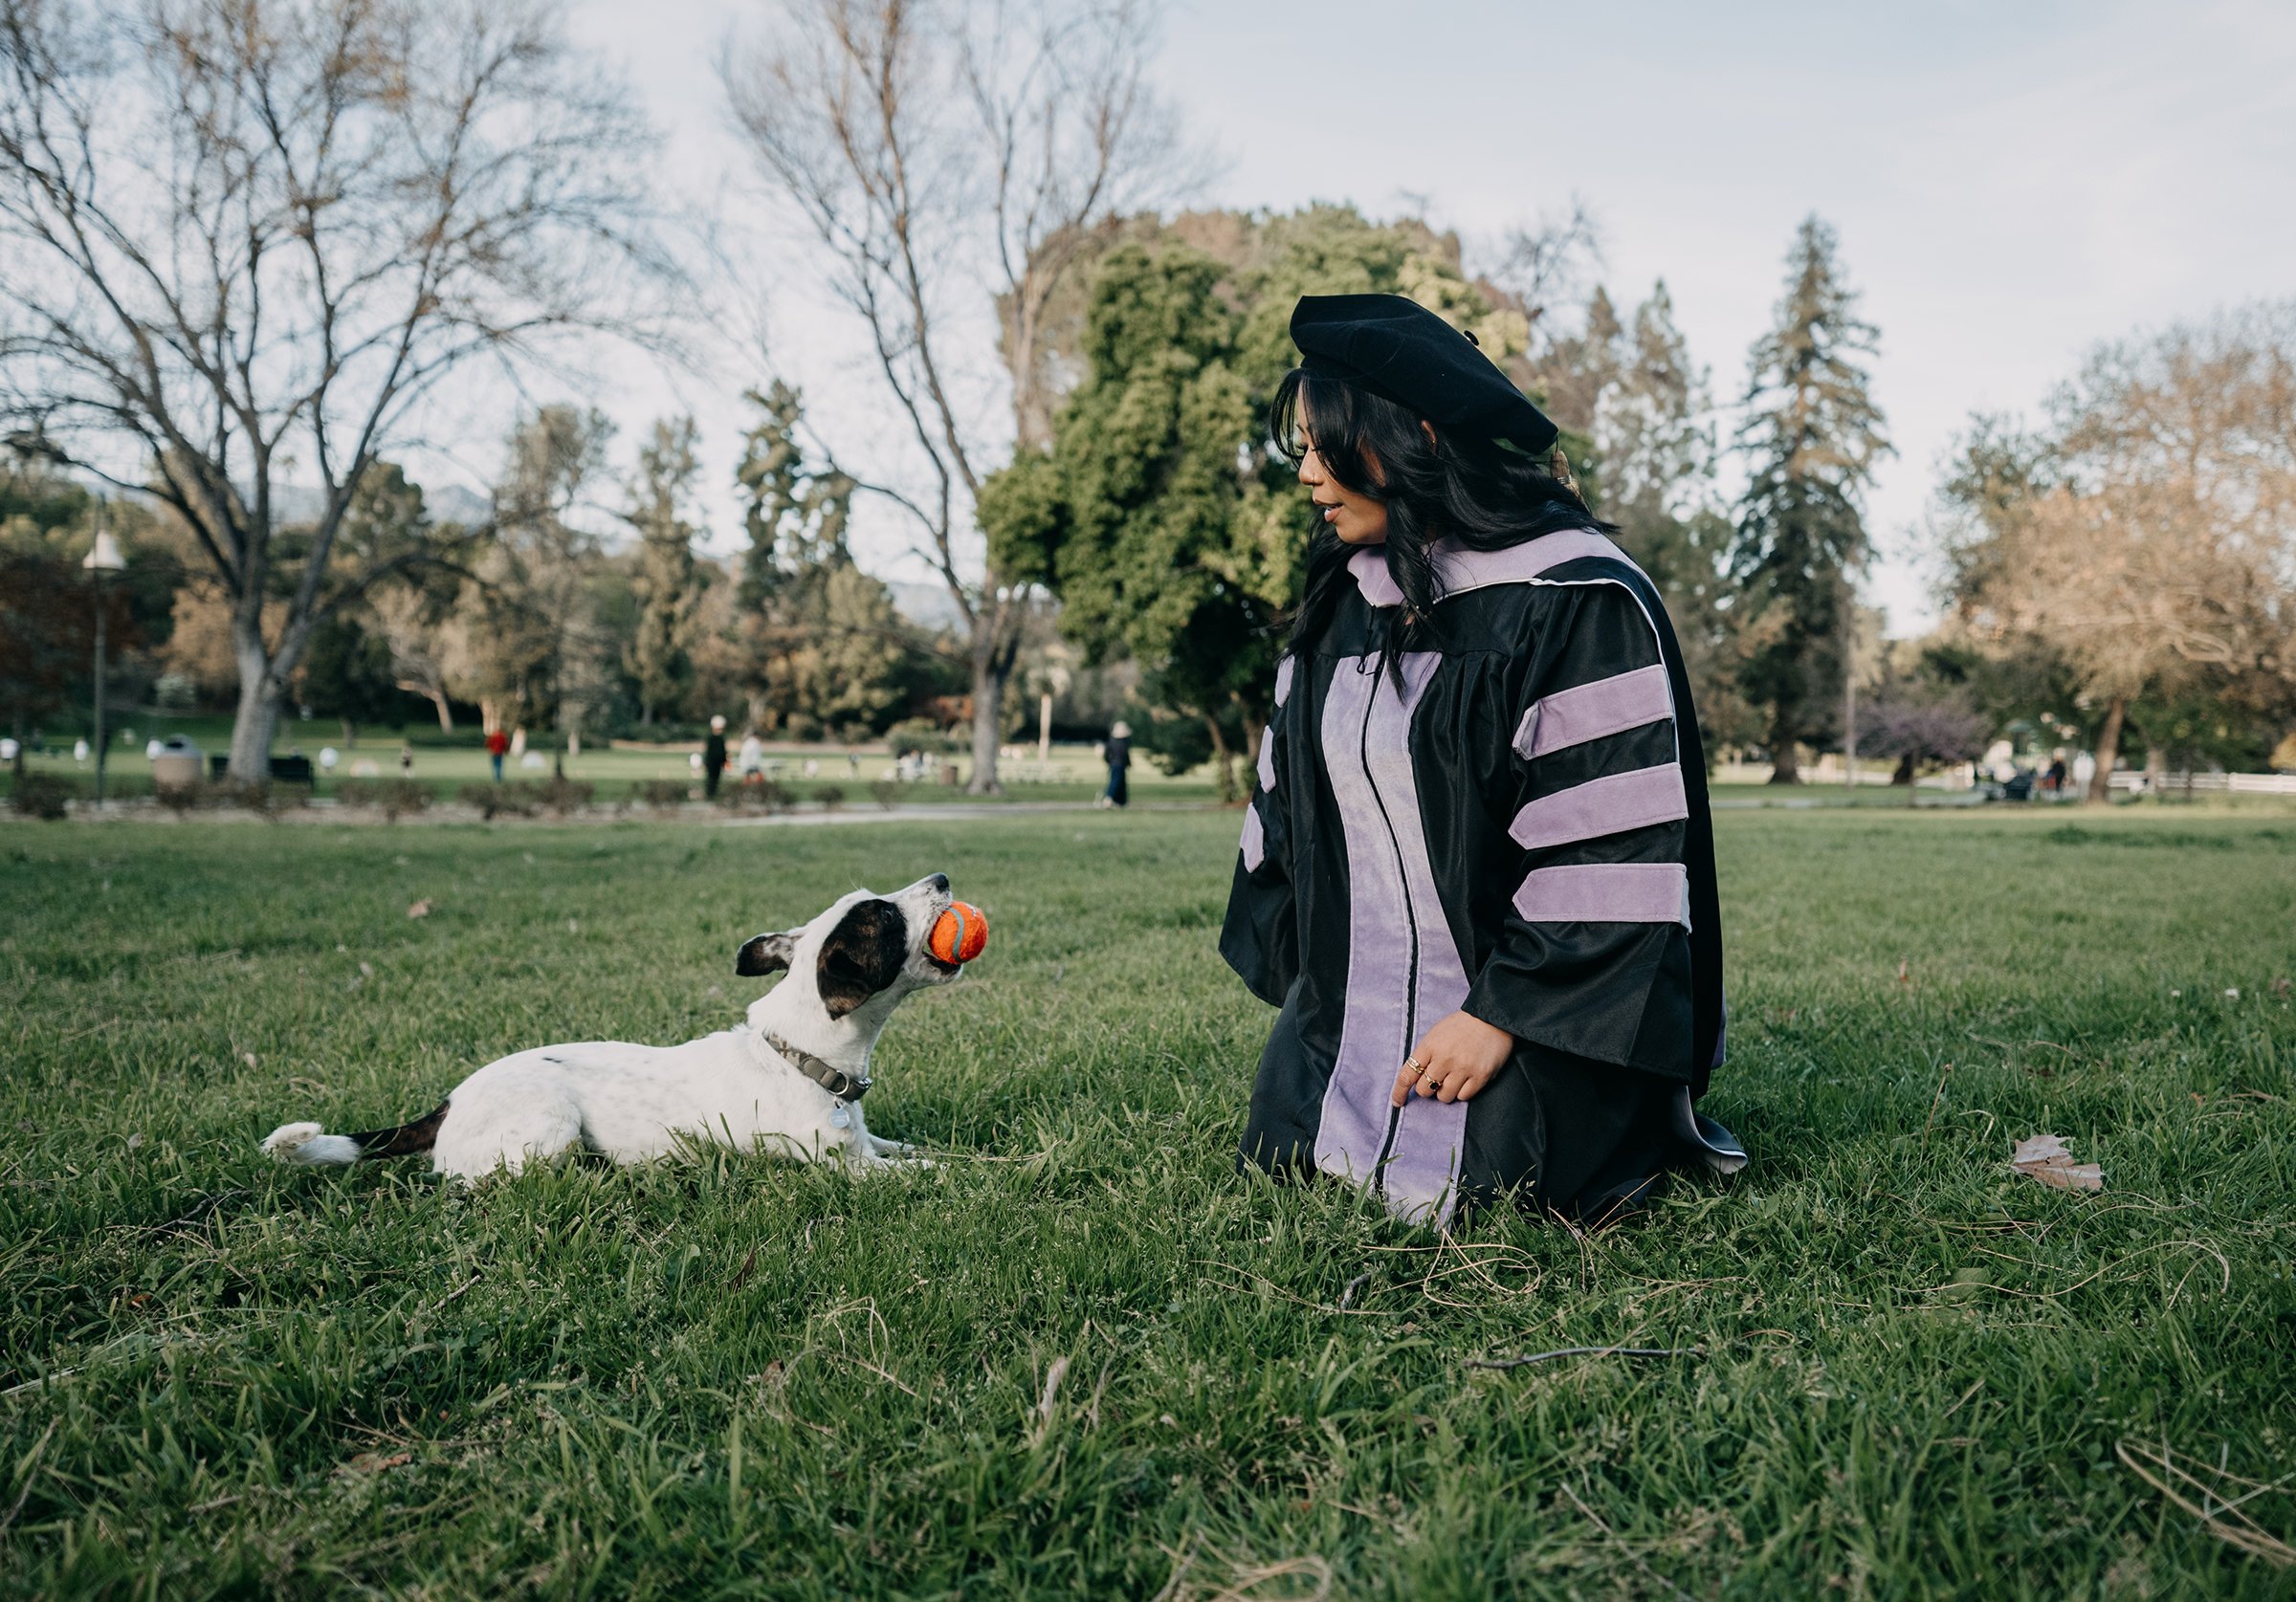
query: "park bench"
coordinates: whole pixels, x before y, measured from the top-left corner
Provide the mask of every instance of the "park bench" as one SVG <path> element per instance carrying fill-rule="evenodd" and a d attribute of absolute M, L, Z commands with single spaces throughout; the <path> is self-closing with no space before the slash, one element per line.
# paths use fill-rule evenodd
<path fill-rule="evenodd" d="M 298 784 L 315 788 L 315 772 L 311 758 L 298 755 L 283 757 L 273 756 L 269 760 L 269 779 L 276 783 Z M 228 753 L 210 756 L 210 779 L 218 781 L 228 778 L 230 759 Z"/>

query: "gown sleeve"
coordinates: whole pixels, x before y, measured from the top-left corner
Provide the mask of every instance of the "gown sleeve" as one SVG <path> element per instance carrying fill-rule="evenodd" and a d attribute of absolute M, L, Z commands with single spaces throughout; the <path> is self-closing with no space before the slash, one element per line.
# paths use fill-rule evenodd
<path fill-rule="evenodd" d="M 1299 962 L 1290 804 L 1300 800 L 1279 784 L 1292 752 L 1289 711 L 1295 659 L 1287 655 L 1278 667 L 1273 711 L 1261 738 L 1254 792 L 1247 804 L 1221 943 L 1223 956 L 1255 995 L 1271 1005 L 1282 1006 L 1298 974 Z"/>
<path fill-rule="evenodd" d="M 1688 1080 L 1692 1073 L 1689 903 L 1686 851 L 1688 807 L 1672 692 L 1654 625 L 1637 595 L 1623 583 L 1598 582 L 1540 586 L 1526 615 L 1517 681 L 1508 687 L 1505 715 L 1514 719 L 1503 761 L 1502 803 L 1509 820 L 1500 867 L 1489 889 L 1500 930 L 1470 987 L 1464 1010 L 1520 1038 L 1590 1059 Z"/>

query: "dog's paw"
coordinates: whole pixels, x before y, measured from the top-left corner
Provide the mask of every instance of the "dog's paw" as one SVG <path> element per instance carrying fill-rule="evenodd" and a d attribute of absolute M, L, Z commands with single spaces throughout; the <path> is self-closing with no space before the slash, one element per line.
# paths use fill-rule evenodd
<path fill-rule="evenodd" d="M 315 1122 L 298 1122 L 282 1126 L 276 1130 L 261 1142 L 260 1149 L 264 1153 L 286 1161 L 311 1141 L 322 1135 L 324 1127 Z"/>

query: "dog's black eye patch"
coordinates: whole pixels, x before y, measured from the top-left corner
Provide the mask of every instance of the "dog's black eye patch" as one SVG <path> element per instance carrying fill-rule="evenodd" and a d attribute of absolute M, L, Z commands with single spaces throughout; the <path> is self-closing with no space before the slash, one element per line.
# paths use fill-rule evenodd
<path fill-rule="evenodd" d="M 822 943 L 817 973 L 819 994 L 830 1017 L 842 1019 L 895 981 L 907 962 L 909 940 L 907 920 L 898 907 L 880 898 L 859 902 L 848 911 Z"/>

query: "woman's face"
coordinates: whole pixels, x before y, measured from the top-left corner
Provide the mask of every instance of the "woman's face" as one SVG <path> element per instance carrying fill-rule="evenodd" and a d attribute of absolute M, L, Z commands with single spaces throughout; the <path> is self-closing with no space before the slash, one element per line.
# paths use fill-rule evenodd
<path fill-rule="evenodd" d="M 1298 419 L 1305 448 L 1297 472 L 1298 480 L 1307 487 L 1324 520 L 1341 541 L 1351 545 L 1373 546 L 1384 543 L 1388 534 L 1388 511 L 1384 501 L 1348 489 L 1330 474 L 1316 447 L 1313 424 L 1303 404 Z M 1375 481 L 1380 477 L 1377 462 L 1367 464 Z"/>

